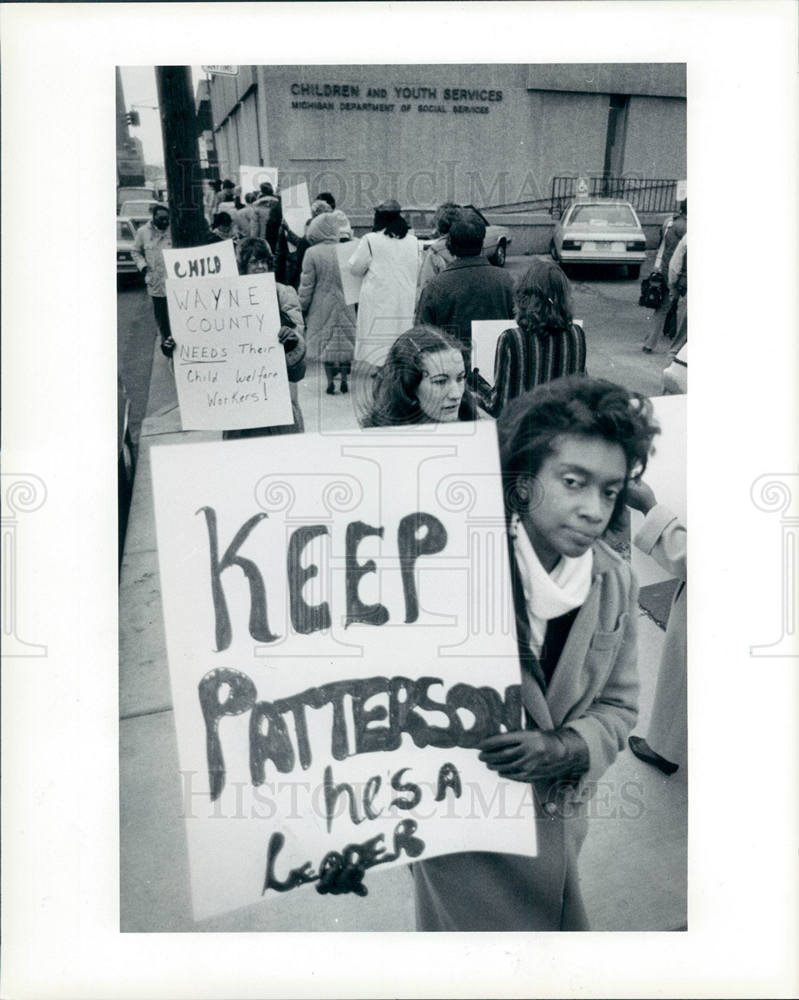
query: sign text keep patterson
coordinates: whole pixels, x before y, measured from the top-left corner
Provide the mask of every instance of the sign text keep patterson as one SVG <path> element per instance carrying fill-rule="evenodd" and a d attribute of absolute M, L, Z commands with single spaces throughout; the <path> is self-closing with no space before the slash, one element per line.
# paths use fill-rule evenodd
<path fill-rule="evenodd" d="M 490 734 L 521 727 L 520 677 L 514 630 L 508 616 L 510 593 L 495 427 L 487 422 L 412 434 L 394 429 L 156 447 L 151 450 L 160 571 L 195 919 L 301 890 L 329 896 L 380 891 L 381 881 L 373 871 L 450 852 L 477 850 L 535 855 L 535 827 L 529 786 L 500 778 L 478 759 L 477 745 Z"/>

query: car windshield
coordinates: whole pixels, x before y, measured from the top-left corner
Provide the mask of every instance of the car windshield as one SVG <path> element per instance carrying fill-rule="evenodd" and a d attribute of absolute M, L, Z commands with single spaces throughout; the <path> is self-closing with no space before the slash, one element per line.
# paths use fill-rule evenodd
<path fill-rule="evenodd" d="M 131 200 L 123 203 L 119 214 L 131 216 L 149 216 L 151 207 L 155 203 L 150 200 Z"/>
<path fill-rule="evenodd" d="M 588 225 L 594 227 L 602 227 L 611 226 L 629 228 L 638 226 L 632 209 L 628 205 L 620 204 L 590 204 L 576 205 L 573 209 L 568 224 Z"/>
<path fill-rule="evenodd" d="M 134 232 L 129 222 L 117 220 L 117 240 L 130 241 L 134 240 Z"/>

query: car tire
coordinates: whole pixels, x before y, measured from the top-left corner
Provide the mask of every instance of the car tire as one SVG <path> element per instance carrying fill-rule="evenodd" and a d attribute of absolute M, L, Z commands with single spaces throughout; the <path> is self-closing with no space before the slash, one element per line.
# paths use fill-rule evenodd
<path fill-rule="evenodd" d="M 641 265 L 637 264 L 638 265 L 627 265 L 626 268 L 627 278 L 633 280 L 638 279 L 640 275 Z"/>
<path fill-rule="evenodd" d="M 490 258 L 490 262 L 497 267 L 504 267 L 506 260 L 506 244 L 504 240 L 501 240 L 498 245 L 494 255 Z"/>

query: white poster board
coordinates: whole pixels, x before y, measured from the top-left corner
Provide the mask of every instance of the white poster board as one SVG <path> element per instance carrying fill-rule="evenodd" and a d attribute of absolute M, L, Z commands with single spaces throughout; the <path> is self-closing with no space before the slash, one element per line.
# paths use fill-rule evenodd
<path fill-rule="evenodd" d="M 355 432 L 339 437 L 304 434 L 301 447 L 290 437 L 191 444 L 153 446 L 151 455 L 160 573 L 180 769 L 191 808 L 184 811 L 195 920 L 264 900 L 277 904 L 288 892 L 380 892 L 380 868 L 467 849 L 535 855 L 535 826 L 530 786 L 500 778 L 479 761 L 476 745 L 484 736 L 520 726 L 520 671 L 515 639 L 495 426 L 469 423 L 428 435 L 392 429 Z"/>
<path fill-rule="evenodd" d="M 243 201 L 247 193 L 259 190 L 261 183 L 268 182 L 272 184 L 275 193 L 277 193 L 278 183 L 278 168 L 269 166 L 256 166 L 240 165 L 239 170 L 239 183 L 241 187 L 241 197 Z"/>
<path fill-rule="evenodd" d="M 191 278 L 224 277 L 236 277 L 238 273 L 235 250 L 232 239 L 190 248 L 166 249 L 162 251 L 165 265 L 167 279 L 182 280 Z"/>
<path fill-rule="evenodd" d="M 358 248 L 360 240 L 354 239 L 336 245 L 336 255 L 338 260 L 345 300 L 346 304 L 353 304 L 359 301 L 363 276 L 356 276 L 349 270 L 349 261 L 354 255 Z"/>
<path fill-rule="evenodd" d="M 305 226 L 311 215 L 311 211 L 307 183 L 303 181 L 280 192 L 283 218 L 290 230 L 301 238 L 304 234 Z"/>
<path fill-rule="evenodd" d="M 278 339 L 280 321 L 274 274 L 264 274 L 218 278 L 179 278 L 166 280 L 167 302 L 172 335 L 176 343 L 173 360 L 183 430 L 228 430 L 291 424 L 293 419 L 284 350 Z"/>
<path fill-rule="evenodd" d="M 670 395 L 651 398 L 656 420 L 662 431 L 655 438 L 655 454 L 650 457 L 643 479 L 653 490 L 658 502 L 667 506 L 687 525 L 686 435 L 687 431 L 687 395 Z M 651 558 L 632 544 L 631 549 L 631 564 L 640 585 L 644 586 L 669 579 L 670 575 Z M 640 530 L 644 518 L 640 512 L 631 509 L 631 538 Z"/>
<path fill-rule="evenodd" d="M 504 319 L 500 320 L 484 320 L 472 321 L 471 325 L 472 339 L 472 368 L 479 368 L 481 377 L 489 384 L 493 386 L 495 374 L 494 367 L 496 345 L 500 335 L 504 330 L 515 327 L 517 323 L 512 319 Z"/>

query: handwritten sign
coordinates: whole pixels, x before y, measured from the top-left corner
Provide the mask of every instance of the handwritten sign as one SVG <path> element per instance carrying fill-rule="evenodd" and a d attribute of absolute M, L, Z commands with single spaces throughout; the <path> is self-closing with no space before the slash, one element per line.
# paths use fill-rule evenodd
<path fill-rule="evenodd" d="M 687 524 L 686 438 L 687 422 L 687 395 L 670 395 L 651 398 L 656 420 L 662 430 L 655 440 L 655 452 L 650 458 L 643 478 L 653 489 L 658 502 L 666 505 L 679 517 L 683 524 Z M 641 587 L 668 579 L 670 575 L 649 556 L 632 545 L 631 552 L 632 567 Z M 640 512 L 631 510 L 631 535 L 635 535 L 643 523 L 643 516 Z"/>
<path fill-rule="evenodd" d="M 293 420 L 283 346 L 278 341 L 280 322 L 274 275 L 266 274 L 216 278 L 175 278 L 166 280 L 167 301 L 171 330 L 176 343 L 173 361 L 183 429 L 238 429 L 290 424 Z"/>
<path fill-rule="evenodd" d="M 349 270 L 349 261 L 354 255 L 360 243 L 359 238 L 341 243 L 336 246 L 336 255 L 338 260 L 345 300 L 346 304 L 353 304 L 359 301 L 363 276 L 356 276 Z"/>
<path fill-rule="evenodd" d="M 239 274 L 232 239 L 196 247 L 164 250 L 163 254 L 167 278 L 175 280 L 180 279 L 214 277 L 234 277 Z"/>
<path fill-rule="evenodd" d="M 307 184 L 304 180 L 298 184 L 287 188 L 281 191 L 281 203 L 283 218 L 290 230 L 299 236 L 304 235 L 305 225 L 311 216 L 311 210 Z"/>
<path fill-rule="evenodd" d="M 259 191 L 261 183 L 268 182 L 272 184 L 275 193 L 277 193 L 278 181 L 278 168 L 266 166 L 253 166 L 241 165 L 239 168 L 239 181 L 242 192 L 242 199 L 248 193 L 254 191 Z"/>
<path fill-rule="evenodd" d="M 471 325 L 472 341 L 472 366 L 479 369 L 482 377 L 489 385 L 493 385 L 495 373 L 494 368 L 496 346 L 499 336 L 504 330 L 515 327 L 515 322 L 511 319 L 504 319 L 500 320 L 486 320 L 472 321 Z"/>
<path fill-rule="evenodd" d="M 462 424 L 428 434 L 397 429 L 353 432 L 345 438 L 305 434 L 299 448 L 296 439 L 245 440 L 152 447 L 151 454 L 160 571 L 195 919 L 297 891 L 327 894 L 380 892 L 379 870 L 444 853 L 473 850 L 536 854 L 530 786 L 500 778 L 479 761 L 476 746 L 485 736 L 520 726 L 520 676 L 513 624 L 495 426 Z"/>

